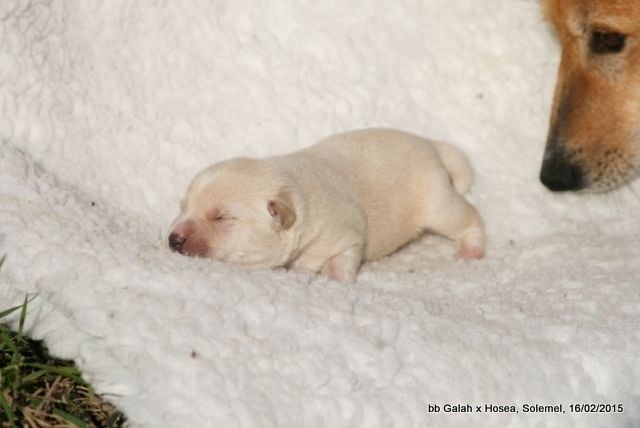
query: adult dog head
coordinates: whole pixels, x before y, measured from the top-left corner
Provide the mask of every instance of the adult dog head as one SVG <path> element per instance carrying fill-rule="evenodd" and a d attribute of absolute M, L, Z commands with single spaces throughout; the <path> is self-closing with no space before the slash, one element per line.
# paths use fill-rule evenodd
<path fill-rule="evenodd" d="M 562 56 L 554 98 L 547 143 L 540 176 L 542 183 L 553 191 L 582 190 L 606 191 L 620 186 L 634 177 L 640 168 L 640 0 L 542 0 L 547 18 L 555 28 L 562 47 Z"/>

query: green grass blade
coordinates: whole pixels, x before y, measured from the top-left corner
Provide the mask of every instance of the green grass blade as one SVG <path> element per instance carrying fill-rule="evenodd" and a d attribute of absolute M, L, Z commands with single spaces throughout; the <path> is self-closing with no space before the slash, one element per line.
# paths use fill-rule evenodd
<path fill-rule="evenodd" d="M 19 322 L 18 335 L 18 340 L 21 340 L 23 336 L 24 326 L 25 320 L 26 318 L 27 306 L 29 302 L 28 299 L 28 294 L 27 294 L 22 305 Z"/>
<path fill-rule="evenodd" d="M 56 408 L 54 408 L 52 412 L 53 414 L 58 416 L 71 423 L 74 424 L 80 428 L 89 428 L 89 425 L 88 425 L 83 421 L 79 418 L 64 411 Z"/>
<path fill-rule="evenodd" d="M 1 328 L 0 329 L 0 343 L 2 343 L 2 345 L 7 347 L 14 355 L 18 353 L 18 349 L 13 339 L 6 329 L 3 327 Z"/>
<path fill-rule="evenodd" d="M 6 317 L 8 315 L 16 311 L 21 308 L 22 308 L 22 305 L 19 305 L 8 309 L 1 312 L 0 313 L 0 318 Z"/>
<path fill-rule="evenodd" d="M 36 380 L 37 380 L 44 375 L 48 374 L 49 372 L 45 370 L 38 370 L 25 376 L 21 379 L 21 385 L 25 385 Z"/>
<path fill-rule="evenodd" d="M 49 373 L 56 374 L 72 380 L 83 386 L 88 386 L 81 377 L 78 370 L 74 367 L 61 367 L 53 366 L 37 363 L 25 363 L 24 366 L 44 370 Z"/>
<path fill-rule="evenodd" d="M 0 318 L 1 318 L 5 317 L 18 310 L 24 307 L 25 303 L 22 304 L 11 308 L 10 308 L 0 312 Z M 37 292 L 29 300 L 25 300 L 27 304 L 32 302 L 37 296 Z M 28 296 L 28 295 L 29 294 L 25 295 Z"/>
<path fill-rule="evenodd" d="M 7 417 L 9 425 L 12 428 L 16 428 L 15 420 L 15 416 L 13 412 L 13 410 L 11 406 L 6 400 L 3 393 L 1 391 L 0 394 L 0 405 L 4 412 Z"/>
<path fill-rule="evenodd" d="M 6 260 L 6 255 L 2 255 L 4 256 L 0 257 L 0 269 L 1 269 L 3 265 Z"/>

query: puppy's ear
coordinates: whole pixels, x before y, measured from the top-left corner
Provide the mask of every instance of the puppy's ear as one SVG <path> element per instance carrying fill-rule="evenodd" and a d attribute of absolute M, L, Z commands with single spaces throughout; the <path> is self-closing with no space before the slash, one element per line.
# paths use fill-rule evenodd
<path fill-rule="evenodd" d="M 296 222 L 296 214 L 290 194 L 287 190 L 281 190 L 276 198 L 268 202 L 267 207 L 269 213 L 279 224 L 282 229 L 287 230 Z"/>

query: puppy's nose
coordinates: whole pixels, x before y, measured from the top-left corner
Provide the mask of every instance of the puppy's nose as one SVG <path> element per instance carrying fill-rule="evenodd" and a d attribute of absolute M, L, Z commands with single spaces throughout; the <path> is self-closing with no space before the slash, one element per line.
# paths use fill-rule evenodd
<path fill-rule="evenodd" d="M 540 178 L 541 182 L 549 189 L 553 191 L 576 191 L 584 188 L 584 174 L 582 168 L 575 163 L 570 161 L 566 156 L 556 153 L 551 153 L 546 156 L 541 169 Z"/>
<path fill-rule="evenodd" d="M 169 247 L 174 251 L 178 252 L 182 252 L 183 246 L 186 240 L 186 237 L 182 235 L 176 233 L 172 233 L 169 237 Z"/>

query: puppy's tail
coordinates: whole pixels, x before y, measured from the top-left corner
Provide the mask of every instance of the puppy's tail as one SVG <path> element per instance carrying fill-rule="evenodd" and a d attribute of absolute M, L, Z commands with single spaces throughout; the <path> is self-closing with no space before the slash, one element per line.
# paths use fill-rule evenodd
<path fill-rule="evenodd" d="M 460 194 L 466 193 L 470 188 L 474 180 L 472 168 L 467 158 L 464 153 L 454 146 L 446 143 L 435 141 L 434 144 L 436 150 L 449 174 L 454 188 Z"/>

